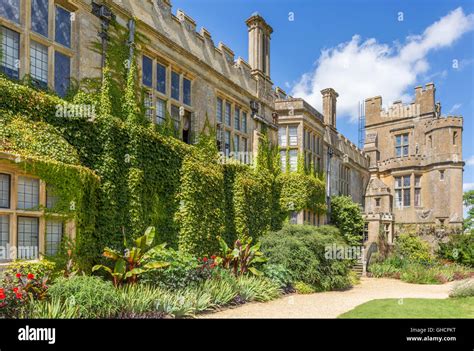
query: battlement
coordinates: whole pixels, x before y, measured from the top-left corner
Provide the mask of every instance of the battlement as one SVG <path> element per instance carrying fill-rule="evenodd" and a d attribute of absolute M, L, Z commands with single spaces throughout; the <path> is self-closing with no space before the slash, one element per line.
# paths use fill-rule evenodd
<path fill-rule="evenodd" d="M 420 86 L 415 87 L 415 98 L 413 102 L 404 104 L 399 99 L 386 108 L 382 107 L 382 97 L 380 96 L 372 97 L 365 100 L 365 107 L 366 127 L 375 124 L 382 123 L 399 119 L 421 117 L 426 116 L 430 116 L 434 117 L 438 115 L 441 107 L 440 105 L 435 103 L 435 88 L 434 83 L 427 83 L 424 88 Z"/>
<path fill-rule="evenodd" d="M 194 19 L 181 9 L 177 9 L 176 15 L 172 13 L 172 5 L 170 0 L 140 1 L 135 1 L 111 0 L 112 11 L 118 15 L 118 21 L 126 23 L 122 17 L 135 18 L 138 26 L 153 31 L 164 39 L 177 44 L 200 61 L 212 67 L 216 71 L 231 80 L 236 84 L 249 91 L 255 91 L 256 81 L 252 74 L 252 69 L 250 64 L 240 56 L 236 61 L 233 49 L 220 41 L 216 47 L 212 35 L 207 29 L 203 27 L 196 31 L 197 24 Z M 248 33 L 242 33 L 243 36 Z"/>

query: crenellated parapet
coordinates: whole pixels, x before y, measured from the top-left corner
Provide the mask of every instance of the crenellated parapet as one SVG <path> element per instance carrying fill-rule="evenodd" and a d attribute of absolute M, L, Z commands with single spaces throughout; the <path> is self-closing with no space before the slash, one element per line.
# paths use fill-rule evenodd
<path fill-rule="evenodd" d="M 143 27 L 146 31 L 159 38 L 175 49 L 177 44 L 181 49 L 182 53 L 186 55 L 192 60 L 208 66 L 223 76 L 247 91 L 257 91 L 257 84 L 255 78 L 252 74 L 252 66 L 241 57 L 236 60 L 233 49 L 221 42 L 215 45 L 212 34 L 204 27 L 197 31 L 197 22 L 184 11 L 179 9 L 173 15 L 171 1 L 167 0 L 145 1 L 135 1 L 109 0 L 114 12 L 118 15 L 118 21 L 126 22 L 123 18 L 136 18 L 138 27 Z"/>

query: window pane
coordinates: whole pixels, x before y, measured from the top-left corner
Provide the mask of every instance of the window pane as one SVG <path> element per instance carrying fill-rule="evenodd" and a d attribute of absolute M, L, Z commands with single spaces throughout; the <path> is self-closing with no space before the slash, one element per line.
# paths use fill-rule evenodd
<path fill-rule="evenodd" d="M 46 224 L 46 254 L 51 256 L 57 254 L 59 250 L 62 238 L 63 232 L 63 221 L 48 220 Z"/>
<path fill-rule="evenodd" d="M 31 30 L 48 38 L 48 9 L 49 3 L 48 5 L 48 0 L 32 0 L 31 5 Z"/>
<path fill-rule="evenodd" d="M 158 63 L 157 64 L 157 90 L 162 93 L 165 94 L 166 94 L 166 67 Z"/>
<path fill-rule="evenodd" d="M 401 144 L 401 135 L 397 135 L 399 136 L 396 136 L 396 146 L 400 146 Z"/>
<path fill-rule="evenodd" d="M 56 51 L 55 54 L 55 74 L 54 78 L 55 84 L 55 90 L 58 95 L 62 97 L 66 96 L 70 85 L 70 57 L 62 54 Z"/>
<path fill-rule="evenodd" d="M 408 134 L 404 134 L 403 137 L 403 144 L 406 145 L 408 144 Z"/>
<path fill-rule="evenodd" d="M 401 151 L 402 151 L 401 147 L 396 147 L 396 155 L 397 157 L 401 157 Z"/>
<path fill-rule="evenodd" d="M 171 118 L 173 119 L 174 125 L 176 132 L 179 128 L 180 124 L 180 120 L 179 107 L 172 105 L 171 108 Z"/>
<path fill-rule="evenodd" d="M 248 113 L 244 112 L 242 114 L 242 131 L 245 133 L 247 133 L 247 114 Z"/>
<path fill-rule="evenodd" d="M 35 259 L 38 257 L 39 235 L 39 222 L 38 218 L 22 217 L 18 217 L 18 259 Z"/>
<path fill-rule="evenodd" d="M 403 177 L 403 186 L 406 187 L 410 187 L 410 176 L 407 176 Z"/>
<path fill-rule="evenodd" d="M 10 175 L 6 174 L 0 174 L 0 208 L 9 208 L 10 206 Z"/>
<path fill-rule="evenodd" d="M 297 150 L 290 150 L 289 153 L 289 157 L 290 171 L 296 171 L 297 169 Z"/>
<path fill-rule="evenodd" d="M 39 207 L 39 180 L 31 178 L 19 176 L 18 179 L 18 209 L 31 209 Z"/>
<path fill-rule="evenodd" d="M 61 7 L 56 6 L 56 12 L 55 35 L 55 41 L 67 47 L 71 47 L 71 13 Z"/>
<path fill-rule="evenodd" d="M 408 156 L 408 146 L 404 146 L 403 149 L 403 156 Z"/>
<path fill-rule="evenodd" d="M 39 87 L 47 88 L 48 82 L 48 48 L 45 46 L 36 42 L 32 41 L 30 51 L 30 73 L 31 77 Z"/>
<path fill-rule="evenodd" d="M 228 156 L 229 156 L 230 152 L 230 131 L 225 131 L 225 146 L 224 144 L 225 150 L 225 155 Z"/>
<path fill-rule="evenodd" d="M 191 105 L 191 81 L 185 78 L 183 78 L 183 103 L 187 105 Z"/>
<path fill-rule="evenodd" d="M 20 13 L 20 0 L 0 0 L 0 16 L 10 20 L 14 22 L 19 23 Z"/>
<path fill-rule="evenodd" d="M 231 104 L 226 102 L 225 107 L 225 124 L 229 126 L 230 126 L 231 114 Z"/>
<path fill-rule="evenodd" d="M 396 190 L 395 193 L 395 200 L 396 208 L 401 208 L 402 206 L 402 191 L 400 190 Z"/>
<path fill-rule="evenodd" d="M 222 99 L 218 98 L 217 97 L 216 114 L 217 122 L 222 123 L 222 112 L 223 105 L 222 107 L 223 102 Z"/>
<path fill-rule="evenodd" d="M 287 145 L 286 131 L 286 127 L 280 127 L 278 132 L 279 134 L 279 143 L 281 147 L 286 147 Z"/>
<path fill-rule="evenodd" d="M 6 246 L 9 242 L 9 216 L 7 215 L 0 215 L 0 247 L 2 247 L 6 249 Z M 5 259 L 9 258 L 0 256 L 0 260 Z M 2 251 L 7 255 L 6 250 Z"/>
<path fill-rule="evenodd" d="M 421 207 L 421 189 L 415 189 L 415 206 L 419 207 L 420 205 Z"/>
<path fill-rule="evenodd" d="M 234 148 L 234 152 L 239 152 L 240 150 L 239 136 L 238 135 L 234 135 L 234 146 L 233 144 Z M 234 156 L 237 157 L 237 155 Z"/>
<path fill-rule="evenodd" d="M 49 209 L 53 209 L 57 204 L 59 200 L 59 197 L 58 197 L 55 189 L 53 185 L 47 184 L 46 191 L 46 207 Z"/>
<path fill-rule="evenodd" d="M 400 188 L 402 183 L 401 178 L 402 177 L 396 177 L 395 180 L 395 186 L 396 188 Z"/>
<path fill-rule="evenodd" d="M 165 101 L 161 99 L 157 99 L 156 106 L 156 123 L 158 124 L 162 124 L 165 122 L 166 116 L 166 103 Z"/>
<path fill-rule="evenodd" d="M 153 101 L 152 94 L 148 92 L 145 92 L 144 95 L 144 101 L 145 115 L 151 122 L 152 118 L 153 112 L 152 106 L 153 108 Z"/>
<path fill-rule="evenodd" d="M 287 155 L 286 151 L 282 150 L 284 151 L 280 151 L 280 159 L 282 172 L 285 172 L 286 170 L 286 153 Z"/>
<path fill-rule="evenodd" d="M 237 107 L 235 107 L 234 112 L 234 127 L 236 130 L 240 130 L 240 109 Z"/>
<path fill-rule="evenodd" d="M 152 59 L 146 56 L 143 56 L 142 61 L 142 84 L 149 87 L 152 87 Z"/>
<path fill-rule="evenodd" d="M 410 189 L 406 189 L 406 191 L 405 189 L 403 193 L 404 195 L 404 201 L 403 205 L 406 207 L 409 207 L 410 205 Z"/>
<path fill-rule="evenodd" d="M 295 126 L 291 126 L 293 127 L 289 127 L 289 145 L 291 146 L 295 146 L 298 144 L 297 133 L 297 127 Z"/>
<path fill-rule="evenodd" d="M 417 187 L 421 186 L 421 176 L 415 176 L 415 186 Z"/>
<path fill-rule="evenodd" d="M 2 52 L 0 64 L 0 71 L 9 77 L 13 79 L 19 79 L 19 47 L 20 35 L 16 32 L 8 29 L 2 26 Z"/>
<path fill-rule="evenodd" d="M 172 72 L 171 81 L 171 97 L 174 99 L 179 101 L 180 99 L 180 94 L 179 87 L 180 77 L 178 73 L 174 72 Z"/>

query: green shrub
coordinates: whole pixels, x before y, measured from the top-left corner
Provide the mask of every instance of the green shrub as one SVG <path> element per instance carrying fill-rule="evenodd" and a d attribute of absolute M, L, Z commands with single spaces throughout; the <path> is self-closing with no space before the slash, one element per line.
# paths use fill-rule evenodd
<path fill-rule="evenodd" d="M 224 306 L 229 304 L 234 301 L 238 294 L 235 277 L 229 276 L 224 275 L 222 276 L 207 280 L 202 283 L 199 288 L 206 292 L 210 294 L 211 298 L 211 304 L 218 306 Z"/>
<path fill-rule="evenodd" d="M 188 156 L 183 162 L 181 173 L 181 185 L 178 197 L 180 204 L 179 210 L 176 215 L 176 222 L 180 225 L 179 238 L 179 250 L 199 257 L 218 252 L 219 245 L 217 237 L 222 235 L 225 229 L 224 220 L 224 187 L 222 167 L 218 165 L 207 162 L 197 162 L 195 158 Z"/>
<path fill-rule="evenodd" d="M 53 277 L 53 273 L 55 269 L 55 264 L 47 260 L 44 259 L 39 261 L 29 261 L 17 260 L 9 264 L 7 269 L 4 270 L 3 274 L 15 277 L 18 273 L 24 276 L 31 273 L 36 277 Z"/>
<path fill-rule="evenodd" d="M 336 245 L 344 246 L 345 242 L 336 228 L 329 226 L 316 227 L 312 226 L 296 225 L 285 225 L 283 229 L 277 232 L 272 232 L 265 236 L 261 239 L 262 243 L 261 249 L 267 258 L 269 264 L 277 264 L 281 265 L 290 272 L 292 281 L 300 281 L 310 285 L 317 290 L 322 290 L 341 289 L 350 286 L 348 274 L 352 263 L 350 260 L 343 260 L 326 258 L 326 248 Z"/>
<path fill-rule="evenodd" d="M 237 287 L 238 295 L 242 301 L 250 302 L 251 301 L 255 301 L 264 302 L 272 300 L 280 296 L 281 292 L 279 286 L 275 283 L 268 279 L 260 277 L 250 276 L 242 276 L 237 279 Z"/>
<path fill-rule="evenodd" d="M 429 244 L 416 235 L 410 234 L 401 234 L 396 238 L 395 243 L 394 254 L 400 258 L 412 262 L 425 263 L 431 263 L 433 260 Z"/>
<path fill-rule="evenodd" d="M 200 265 L 197 258 L 187 253 L 170 248 L 158 251 L 153 254 L 152 259 L 157 261 L 161 261 L 169 263 L 169 266 L 163 269 L 151 271 L 143 274 L 141 278 L 142 283 L 150 284 L 164 288 L 174 290 L 187 288 L 185 287 L 209 278 L 208 272 L 200 269 Z"/>
<path fill-rule="evenodd" d="M 190 317 L 194 315 L 194 309 L 191 301 L 186 295 L 183 291 L 169 291 L 161 289 L 158 289 L 159 296 L 156 305 L 156 310 L 158 311 L 176 318 Z"/>
<path fill-rule="evenodd" d="M 440 243 L 439 248 L 437 254 L 442 258 L 451 260 L 456 262 L 462 264 L 469 266 L 474 267 L 474 233 L 466 233 L 464 234 L 459 234 L 451 235 L 447 243 Z"/>
<path fill-rule="evenodd" d="M 71 319 L 80 317 L 79 307 L 75 304 L 71 303 L 70 298 L 65 301 L 58 298 L 54 298 L 50 301 L 31 301 L 28 305 L 23 318 L 36 319 Z"/>
<path fill-rule="evenodd" d="M 450 293 L 450 297 L 470 297 L 474 296 L 474 279 L 470 279 L 462 281 L 461 281 L 454 285 Z"/>
<path fill-rule="evenodd" d="M 75 276 L 70 278 L 60 278 L 49 288 L 48 292 L 52 299 L 59 299 L 64 302 L 67 301 L 79 307 L 79 314 L 81 318 L 106 318 L 115 316 L 120 307 L 120 294 L 111 283 L 103 280 L 99 277 L 91 276 Z"/>
<path fill-rule="evenodd" d="M 349 245 L 360 245 L 362 240 L 362 234 L 365 222 L 362 216 L 360 205 L 354 202 L 350 196 L 336 196 L 331 198 L 331 221 L 340 231 Z"/>
<path fill-rule="evenodd" d="M 388 261 L 383 261 L 385 262 L 375 262 L 370 264 L 368 270 L 373 277 L 377 278 L 386 277 L 399 278 L 400 274 L 400 268 Z"/>
<path fill-rule="evenodd" d="M 316 292 L 316 290 L 311 286 L 303 282 L 299 281 L 295 283 L 294 286 L 295 289 L 298 294 L 311 294 Z"/>
<path fill-rule="evenodd" d="M 129 285 L 119 288 L 120 304 L 120 316 L 125 317 L 142 317 L 155 311 L 156 311 L 156 306 L 159 300 L 160 295 L 160 291 L 150 286 L 142 284 L 136 284 L 134 285 Z"/>
<path fill-rule="evenodd" d="M 269 279 L 277 284 L 281 288 L 285 288 L 289 287 L 292 283 L 291 273 L 284 265 L 280 264 L 264 264 L 262 271 L 263 275 Z"/>

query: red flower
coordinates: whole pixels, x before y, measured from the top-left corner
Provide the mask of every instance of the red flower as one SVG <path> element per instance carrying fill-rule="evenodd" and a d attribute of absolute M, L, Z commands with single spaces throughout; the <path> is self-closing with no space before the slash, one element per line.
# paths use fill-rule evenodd
<path fill-rule="evenodd" d="M 4 300 L 6 297 L 4 294 L 0 294 L 0 300 Z"/>
<path fill-rule="evenodd" d="M 215 260 L 216 259 L 216 255 L 212 255 L 214 256 L 211 256 L 211 259 Z"/>
<path fill-rule="evenodd" d="M 2 288 L 0 288 L 0 295 L 3 295 L 4 293 L 4 289 Z"/>
<path fill-rule="evenodd" d="M 206 258 L 205 256 L 203 259 L 204 262 L 207 262 L 208 260 L 207 256 Z"/>
<path fill-rule="evenodd" d="M 21 278 L 21 274 L 19 273 L 17 273 L 16 276 L 17 278 Z"/>
<path fill-rule="evenodd" d="M 19 299 L 23 298 L 22 297 L 22 294 L 20 293 L 16 293 L 16 297 Z"/>
<path fill-rule="evenodd" d="M 15 287 L 14 289 L 13 287 L 13 292 L 17 293 L 19 289 L 17 288 L 19 287 Z"/>
<path fill-rule="evenodd" d="M 27 275 L 27 279 L 31 280 L 34 279 L 34 275 L 30 273 Z"/>

